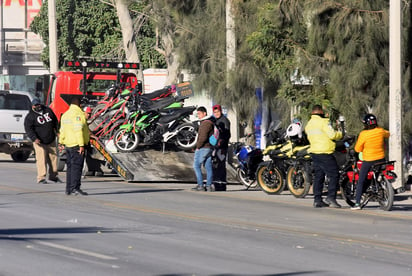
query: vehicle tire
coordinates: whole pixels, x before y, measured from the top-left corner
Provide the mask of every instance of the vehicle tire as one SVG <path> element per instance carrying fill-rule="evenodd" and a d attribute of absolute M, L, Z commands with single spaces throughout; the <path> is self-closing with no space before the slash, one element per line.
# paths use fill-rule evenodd
<path fill-rule="evenodd" d="M 237 177 L 240 183 L 247 189 L 254 189 L 258 187 L 257 181 L 255 180 L 251 180 L 243 170 L 239 168 L 237 168 Z"/>
<path fill-rule="evenodd" d="M 185 150 L 191 150 L 195 148 L 196 146 L 198 135 L 196 126 L 192 123 L 184 123 L 179 126 L 178 127 L 178 132 L 176 136 L 176 144 L 180 149 Z"/>
<path fill-rule="evenodd" d="M 303 168 L 299 167 L 297 168 L 293 167 L 289 167 L 288 171 L 287 172 L 287 186 L 290 192 L 297 198 L 304 198 L 309 192 L 311 184 L 311 178 L 308 172 Z"/>
<path fill-rule="evenodd" d="M 16 151 L 12 153 L 11 154 L 12 159 L 16 162 L 24 162 L 30 157 L 31 153 L 31 151 L 27 151 L 19 150 L 21 151 Z"/>
<path fill-rule="evenodd" d="M 270 162 L 264 162 L 260 164 L 257 170 L 257 180 L 258 184 L 263 191 L 268 194 L 280 194 L 284 190 L 285 186 L 285 182 L 282 174 L 280 170 Z"/>
<path fill-rule="evenodd" d="M 381 180 L 377 182 L 379 185 L 379 189 L 377 199 L 381 209 L 385 211 L 390 211 L 392 208 L 394 200 L 394 191 L 391 183 L 382 174 L 381 176 Z"/>
<path fill-rule="evenodd" d="M 90 117 L 90 121 L 89 128 L 91 132 L 96 131 L 100 128 L 99 126 L 103 121 L 103 117 L 104 113 L 100 113 L 106 108 L 107 105 L 103 103 L 100 103 L 102 104 L 98 104 L 94 109 L 93 107 L 92 113 Z"/>
<path fill-rule="evenodd" d="M 341 195 L 342 197 L 349 206 L 352 207 L 355 205 L 356 201 L 356 187 L 357 182 L 353 184 L 353 183 L 350 182 L 348 176 L 347 178 L 346 174 L 340 182 L 340 189 Z"/>
<path fill-rule="evenodd" d="M 130 152 L 136 149 L 139 144 L 140 140 L 139 135 L 138 135 L 133 131 L 128 131 L 125 129 L 118 129 L 114 134 L 113 139 L 115 147 L 121 152 Z"/>
<path fill-rule="evenodd" d="M 57 168 L 59 172 L 65 171 L 64 170 L 66 164 L 65 160 L 58 159 L 58 166 Z"/>

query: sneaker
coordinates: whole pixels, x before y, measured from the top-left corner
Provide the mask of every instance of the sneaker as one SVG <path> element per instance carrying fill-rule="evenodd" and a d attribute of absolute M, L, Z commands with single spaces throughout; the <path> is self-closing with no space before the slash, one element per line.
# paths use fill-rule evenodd
<path fill-rule="evenodd" d="M 214 192 L 215 190 L 214 186 L 212 185 L 210 186 L 206 186 L 205 191 L 210 192 Z"/>
<path fill-rule="evenodd" d="M 313 208 L 317 208 L 328 207 L 329 205 L 323 201 L 318 201 L 320 202 L 314 202 L 313 206 L 315 207 Z"/>
<path fill-rule="evenodd" d="M 47 184 L 47 181 L 44 179 L 40 180 L 36 183 L 41 184 Z"/>
<path fill-rule="evenodd" d="M 77 189 L 72 192 L 74 195 L 81 195 L 85 196 L 89 194 L 88 193 L 81 190 L 81 189 Z"/>
<path fill-rule="evenodd" d="M 336 199 L 334 199 L 326 198 L 325 201 L 325 203 L 329 205 L 329 207 L 334 208 L 341 208 L 342 206 L 338 203 L 337 203 Z"/>
<path fill-rule="evenodd" d="M 96 177 L 100 177 L 104 176 L 104 173 L 102 172 L 96 171 L 95 174 Z"/>
<path fill-rule="evenodd" d="M 55 183 L 63 183 L 63 181 L 57 177 L 55 178 L 49 178 L 49 180 Z"/>
<path fill-rule="evenodd" d="M 194 187 L 190 190 L 197 191 L 201 191 L 205 189 L 201 186 L 198 185 Z"/>
<path fill-rule="evenodd" d="M 361 210 L 361 207 L 359 203 L 356 203 L 352 208 L 351 206 L 351 210 Z"/>

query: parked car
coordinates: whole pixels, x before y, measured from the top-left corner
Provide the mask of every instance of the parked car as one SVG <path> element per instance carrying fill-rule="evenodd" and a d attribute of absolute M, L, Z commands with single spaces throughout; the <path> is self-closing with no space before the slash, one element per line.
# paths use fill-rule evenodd
<path fill-rule="evenodd" d="M 33 95 L 28 92 L 23 91 L 5 90 L 0 90 L 0 152 L 10 154 L 13 160 L 17 162 L 24 162 L 29 158 L 33 150 L 32 143 L 25 132 L 24 125 L 25 118 L 31 107 L 31 101 L 34 99 Z"/>

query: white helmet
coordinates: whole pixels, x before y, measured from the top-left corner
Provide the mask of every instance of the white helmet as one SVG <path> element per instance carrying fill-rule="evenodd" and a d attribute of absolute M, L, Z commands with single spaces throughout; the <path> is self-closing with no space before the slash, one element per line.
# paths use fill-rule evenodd
<path fill-rule="evenodd" d="M 302 132 L 303 132 L 301 124 L 297 123 L 293 123 L 289 125 L 286 132 L 286 136 L 290 138 L 294 138 L 299 137 L 297 138 L 302 138 Z"/>

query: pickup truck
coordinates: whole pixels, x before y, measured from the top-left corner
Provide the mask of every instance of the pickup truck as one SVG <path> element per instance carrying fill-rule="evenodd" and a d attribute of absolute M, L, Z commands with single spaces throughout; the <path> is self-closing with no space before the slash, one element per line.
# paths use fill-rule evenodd
<path fill-rule="evenodd" d="M 0 152 L 11 155 L 12 159 L 17 162 L 25 162 L 29 157 L 33 150 L 32 142 L 26 135 L 24 127 L 24 120 L 31 107 L 31 102 L 34 96 L 28 92 L 23 91 L 5 90 L 0 90 Z"/>

